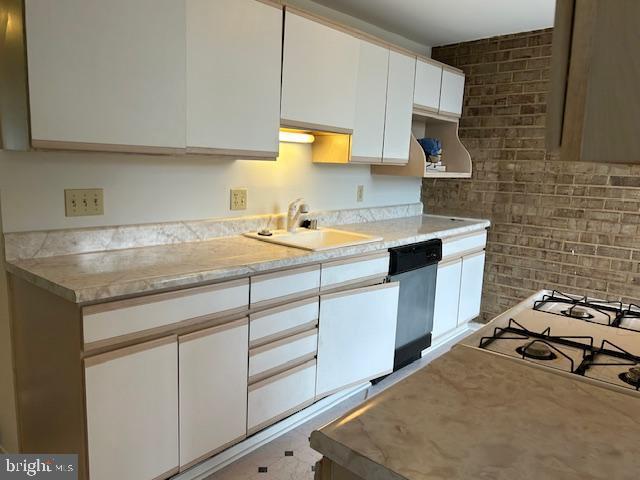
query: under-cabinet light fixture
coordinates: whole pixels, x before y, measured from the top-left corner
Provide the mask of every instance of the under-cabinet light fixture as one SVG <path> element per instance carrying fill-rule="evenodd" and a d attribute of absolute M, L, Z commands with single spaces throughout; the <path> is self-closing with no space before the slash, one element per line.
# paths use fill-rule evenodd
<path fill-rule="evenodd" d="M 296 143 L 305 143 L 309 144 L 314 142 L 315 138 L 314 135 L 308 133 L 287 131 L 285 130 L 279 130 L 279 142 Z"/>

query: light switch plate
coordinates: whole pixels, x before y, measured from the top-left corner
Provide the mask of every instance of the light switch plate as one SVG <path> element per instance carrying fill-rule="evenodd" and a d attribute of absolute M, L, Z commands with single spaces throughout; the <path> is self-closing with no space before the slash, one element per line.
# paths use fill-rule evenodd
<path fill-rule="evenodd" d="M 65 215 L 68 217 L 104 215 L 103 193 L 103 189 L 97 188 L 95 189 L 65 189 Z"/>
<path fill-rule="evenodd" d="M 364 185 L 358 185 L 357 188 L 357 202 L 362 202 L 364 198 Z"/>
<path fill-rule="evenodd" d="M 231 190 L 230 199 L 230 210 L 247 210 L 247 189 L 241 188 L 236 188 Z"/>

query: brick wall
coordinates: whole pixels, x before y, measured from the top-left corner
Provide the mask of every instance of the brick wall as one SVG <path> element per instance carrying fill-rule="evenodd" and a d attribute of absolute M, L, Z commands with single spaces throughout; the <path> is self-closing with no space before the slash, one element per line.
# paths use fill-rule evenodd
<path fill-rule="evenodd" d="M 490 218 L 493 224 L 489 234 L 481 317 L 489 319 L 541 288 L 552 288 L 606 298 L 640 303 L 640 165 L 624 165 L 564 162 L 544 150 L 545 119 L 552 35 L 551 29 L 504 36 L 435 48 L 432 56 L 443 62 L 463 69 L 466 74 L 464 109 L 460 124 L 460 135 L 473 160 L 473 177 L 468 180 L 423 180 L 422 195 L 425 209 L 430 213 Z"/>

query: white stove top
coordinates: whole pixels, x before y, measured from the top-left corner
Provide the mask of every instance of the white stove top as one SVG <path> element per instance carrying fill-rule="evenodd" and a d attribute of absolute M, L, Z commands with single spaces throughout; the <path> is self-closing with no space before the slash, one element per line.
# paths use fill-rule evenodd
<path fill-rule="evenodd" d="M 624 305 L 617 302 L 606 302 L 555 292 L 541 291 L 498 317 L 462 343 L 533 364 L 537 366 L 571 375 L 575 378 L 588 379 L 603 386 L 613 387 L 640 396 L 640 308 Z"/>

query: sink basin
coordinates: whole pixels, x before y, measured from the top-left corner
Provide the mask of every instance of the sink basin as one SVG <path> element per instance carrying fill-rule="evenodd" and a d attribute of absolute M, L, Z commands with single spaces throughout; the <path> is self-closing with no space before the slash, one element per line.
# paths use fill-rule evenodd
<path fill-rule="evenodd" d="M 245 236 L 263 241 L 306 250 L 313 251 L 319 251 L 374 242 L 383 240 L 383 238 L 331 228 L 323 228 L 315 230 L 311 230 L 303 228 L 299 228 L 293 233 L 283 230 L 273 230 L 271 236 L 266 236 L 260 235 L 256 232 L 246 233 Z"/>

